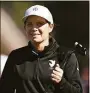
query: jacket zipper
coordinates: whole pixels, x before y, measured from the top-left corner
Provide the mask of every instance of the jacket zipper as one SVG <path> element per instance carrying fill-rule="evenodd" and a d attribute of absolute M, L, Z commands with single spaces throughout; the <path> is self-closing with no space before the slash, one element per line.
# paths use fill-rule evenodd
<path fill-rule="evenodd" d="M 38 58 L 37 70 L 36 77 L 39 84 L 41 88 L 44 93 L 48 93 L 43 86 L 43 85 L 40 80 L 39 77 L 39 68 L 40 62 L 40 58 Z"/>

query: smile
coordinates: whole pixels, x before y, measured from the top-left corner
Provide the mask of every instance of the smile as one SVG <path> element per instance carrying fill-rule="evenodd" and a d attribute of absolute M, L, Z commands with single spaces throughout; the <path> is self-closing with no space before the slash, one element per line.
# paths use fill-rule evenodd
<path fill-rule="evenodd" d="M 31 34 L 32 36 L 39 35 L 41 34 Z"/>

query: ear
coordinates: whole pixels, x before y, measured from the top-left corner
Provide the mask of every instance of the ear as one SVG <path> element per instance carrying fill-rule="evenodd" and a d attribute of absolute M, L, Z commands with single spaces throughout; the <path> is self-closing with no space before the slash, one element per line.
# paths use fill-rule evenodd
<path fill-rule="evenodd" d="M 49 24 L 50 28 L 49 32 L 52 32 L 54 27 L 54 24 L 50 24 L 50 26 Z"/>

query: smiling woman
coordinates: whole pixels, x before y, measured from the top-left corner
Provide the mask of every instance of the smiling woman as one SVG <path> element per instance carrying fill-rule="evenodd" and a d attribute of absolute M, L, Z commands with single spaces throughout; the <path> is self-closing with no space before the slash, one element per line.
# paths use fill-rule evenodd
<path fill-rule="evenodd" d="M 49 34 L 53 31 L 54 25 L 52 14 L 50 12 L 45 6 L 38 5 L 34 5 L 26 10 L 25 15 L 23 18 L 25 31 L 29 40 L 28 45 L 24 47 L 17 49 L 13 50 L 10 54 L 8 58 L 3 72 L 0 81 L 0 93 L 82 93 L 82 84 L 81 86 L 79 71 L 77 70 L 78 66 L 78 62 L 76 57 L 74 53 L 73 52 L 66 64 L 64 70 L 62 67 L 64 64 L 63 60 L 58 60 L 62 58 L 60 57 L 62 56 L 58 55 L 59 46 L 55 39 Z M 61 52 L 60 52 L 61 54 L 63 53 Z"/>
<path fill-rule="evenodd" d="M 49 34 L 52 30 L 53 28 L 53 24 L 49 24 L 44 18 L 38 16 L 32 15 L 33 16 L 29 16 L 24 27 L 25 27 L 26 33 L 29 39 L 33 44 L 35 47 L 36 45 L 37 50 L 39 50 L 44 51 L 41 49 L 44 49 L 44 45 L 47 46 L 48 46 L 49 42 Z"/>

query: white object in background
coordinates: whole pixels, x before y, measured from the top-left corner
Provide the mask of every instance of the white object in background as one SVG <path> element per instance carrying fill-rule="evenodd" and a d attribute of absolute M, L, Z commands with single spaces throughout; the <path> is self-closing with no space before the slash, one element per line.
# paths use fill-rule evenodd
<path fill-rule="evenodd" d="M 1 74 L 2 74 L 4 67 L 8 57 L 7 55 L 1 54 Z"/>

